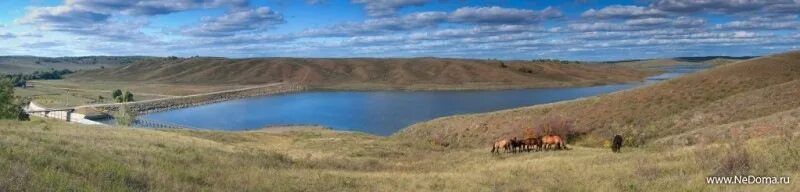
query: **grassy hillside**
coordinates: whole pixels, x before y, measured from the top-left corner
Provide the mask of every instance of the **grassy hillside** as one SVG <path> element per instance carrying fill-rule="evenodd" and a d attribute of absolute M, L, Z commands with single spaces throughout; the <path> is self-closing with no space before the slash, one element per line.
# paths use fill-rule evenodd
<path fill-rule="evenodd" d="M 690 65 L 707 64 L 716 66 L 719 65 L 723 65 L 736 62 L 754 58 L 756 57 L 739 57 L 717 56 L 709 56 L 707 57 L 679 57 L 675 58 L 655 59 L 633 60 L 620 61 L 610 62 L 606 62 L 608 63 L 640 69 L 649 70 L 659 70 L 660 68 L 672 66 L 677 65 Z"/>
<path fill-rule="evenodd" d="M 714 175 L 749 174 L 798 177 L 800 172 L 800 158 L 789 154 L 796 153 L 800 141 L 766 138 L 743 142 L 739 145 L 711 144 L 689 147 L 663 148 L 623 148 L 623 153 L 615 154 L 606 149 L 575 147 L 569 151 L 490 155 L 487 148 L 465 149 L 442 148 L 428 143 L 419 143 L 352 133 L 338 133 L 316 128 L 304 128 L 293 131 L 220 132 L 206 131 L 137 129 L 114 127 L 100 127 L 35 120 L 31 122 L 0 121 L 0 191 L 291 191 L 729 191 L 733 190 L 754 191 L 790 191 L 799 187 L 796 181 L 786 185 L 705 185 L 705 176 Z M 750 156 L 732 155 L 741 150 L 747 150 Z M 746 166 L 736 163 L 744 159 Z"/>
<path fill-rule="evenodd" d="M 300 81 L 323 88 L 340 89 L 446 89 L 548 87 L 575 86 L 638 81 L 648 74 L 625 67 L 607 65 L 563 64 L 544 62 L 476 60 L 426 58 L 398 59 L 376 59 L 364 58 L 330 59 L 272 58 L 245 59 L 203 58 L 189 58 L 187 59 L 169 59 L 149 60 L 117 69 L 87 71 L 73 75 L 73 80 L 86 81 L 104 80 L 190 84 L 259 84 L 286 81 Z"/>
<path fill-rule="evenodd" d="M 416 124 L 398 133 L 397 137 L 415 139 L 434 140 L 458 146 L 483 146 L 499 138 L 522 134 L 524 128 L 533 128 L 556 117 L 574 122 L 574 131 L 582 135 L 579 141 L 592 146 L 598 146 L 615 134 L 624 134 L 632 144 L 641 144 L 660 138 L 705 128 L 729 124 L 759 118 L 778 113 L 797 109 L 800 105 L 796 95 L 800 94 L 800 51 L 762 57 L 716 67 L 712 69 L 671 80 L 635 89 L 585 99 L 554 104 L 521 108 L 490 113 L 447 117 Z M 748 133 L 755 132 L 762 134 L 775 133 L 778 126 L 758 127 L 758 131 L 751 124 L 740 127 Z M 676 143 L 691 144 L 711 135 L 700 135 L 707 132 L 697 132 L 691 137 L 682 137 Z M 800 126 L 790 126 L 795 130 Z"/>
<path fill-rule="evenodd" d="M 150 57 L 126 56 L 97 56 L 75 57 L 52 57 L 16 56 L 0 56 L 0 73 L 31 73 L 35 71 L 46 71 L 51 69 L 68 69 L 72 70 L 89 69 L 97 69 L 103 67 L 117 67 L 133 63 L 140 60 L 145 59 Z"/>
<path fill-rule="evenodd" d="M 317 127 L 297 127 L 245 132 L 141 129 L 82 125 L 36 119 L 26 122 L 0 120 L 0 191 L 349 191 L 792 191 L 800 188 L 799 182 L 775 185 L 714 185 L 706 183 L 706 176 L 751 175 L 800 177 L 800 103 L 796 99 L 800 92 L 800 51 L 763 57 L 725 65 L 672 80 L 621 92 L 579 100 L 481 114 L 447 117 L 414 125 L 391 137 L 380 137 L 357 133 L 335 132 Z M 487 142 L 506 135 L 521 135 L 521 128 L 534 127 L 553 117 L 574 121 L 574 130 L 583 134 L 576 141 L 584 145 L 569 144 L 572 149 L 563 151 L 491 155 Z M 618 132 L 626 136 L 630 144 L 649 144 L 636 147 L 626 146 L 620 154 L 611 153 L 603 141 Z"/>

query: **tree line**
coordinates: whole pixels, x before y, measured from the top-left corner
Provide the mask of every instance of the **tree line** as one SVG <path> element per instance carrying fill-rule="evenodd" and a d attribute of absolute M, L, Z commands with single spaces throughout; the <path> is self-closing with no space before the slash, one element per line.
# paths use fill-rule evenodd
<path fill-rule="evenodd" d="M 68 69 L 56 70 L 51 68 L 51 71 L 36 71 L 32 73 L 28 74 L 16 73 L 18 74 L 3 74 L 0 79 L 6 79 L 10 80 L 11 84 L 16 87 L 21 87 L 26 84 L 28 80 L 43 80 L 62 79 L 64 75 L 69 74 L 75 72 Z"/>

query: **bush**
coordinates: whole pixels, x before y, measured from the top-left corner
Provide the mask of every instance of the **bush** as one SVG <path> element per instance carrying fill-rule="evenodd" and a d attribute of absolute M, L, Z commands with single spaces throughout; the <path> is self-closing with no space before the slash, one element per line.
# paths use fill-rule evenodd
<path fill-rule="evenodd" d="M 10 79 L 0 79 L 0 119 L 18 119 L 21 113 L 25 113 L 21 111 L 21 107 L 16 101 L 14 94 L 14 86 Z"/>
<path fill-rule="evenodd" d="M 116 121 L 118 125 L 129 126 L 133 125 L 134 124 L 136 119 L 136 115 L 134 111 L 133 113 L 128 107 L 123 105 L 124 106 L 120 106 L 119 110 L 117 112 L 114 116 L 114 118 Z"/>
<path fill-rule="evenodd" d="M 130 102 L 134 101 L 134 97 L 132 93 L 128 91 L 126 91 L 123 97 L 123 101 L 126 102 Z"/>
<path fill-rule="evenodd" d="M 117 99 L 121 97 L 122 97 L 122 91 L 119 89 L 117 89 L 113 91 L 112 94 L 112 98 L 115 100 L 119 101 L 121 99 Z"/>
<path fill-rule="evenodd" d="M 557 135 L 568 140 L 575 136 L 576 132 L 574 130 L 574 120 L 561 116 L 557 115 L 555 116 L 551 116 L 547 117 L 537 126 L 530 132 L 538 133 L 542 136 L 547 135 Z"/>

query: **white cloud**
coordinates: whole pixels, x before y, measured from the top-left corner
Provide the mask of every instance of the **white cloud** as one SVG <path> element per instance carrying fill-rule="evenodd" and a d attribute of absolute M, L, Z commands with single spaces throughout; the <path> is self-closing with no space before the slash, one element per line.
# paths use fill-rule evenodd
<path fill-rule="evenodd" d="M 371 35 L 389 32 L 411 30 L 418 30 L 428 28 L 435 27 L 443 23 L 455 23 L 475 25 L 522 25 L 535 24 L 545 19 L 559 17 L 561 16 L 561 12 L 556 9 L 549 7 L 541 11 L 495 7 L 464 7 L 456 10 L 451 13 L 441 12 L 418 12 L 396 17 L 391 17 L 368 19 L 362 22 L 348 23 L 340 24 L 321 28 L 309 29 L 303 32 L 303 36 L 340 36 L 363 35 Z"/>
<path fill-rule="evenodd" d="M 563 15 L 559 10 L 549 7 L 541 11 L 536 11 L 524 9 L 504 8 L 494 6 L 492 7 L 469 7 L 459 8 L 450 14 L 450 20 L 453 22 L 478 23 L 506 24 L 525 23 L 533 23 L 538 22 L 544 19 L 560 17 Z"/>
<path fill-rule="evenodd" d="M 626 26 L 627 25 L 636 26 L 650 26 L 667 24 L 668 23 L 672 21 L 670 19 L 662 18 L 645 18 L 643 19 L 634 19 L 625 21 Z"/>
<path fill-rule="evenodd" d="M 429 1 L 427 0 L 352 0 L 353 3 L 358 4 L 363 4 L 367 15 L 374 17 L 380 17 L 391 16 L 395 14 L 397 10 L 404 7 L 415 6 L 419 6 L 423 5 Z"/>
<path fill-rule="evenodd" d="M 605 7 L 599 10 L 590 9 L 581 14 L 583 17 L 602 18 L 626 18 L 649 17 L 659 17 L 667 15 L 665 12 L 655 9 L 644 7 L 637 6 L 615 5 L 610 5 L 612 6 Z"/>
<path fill-rule="evenodd" d="M 272 10 L 268 7 L 261 7 L 256 9 L 243 9 L 231 10 L 224 15 L 217 17 L 207 17 L 203 18 L 200 24 L 196 26 L 186 28 L 181 31 L 184 34 L 194 36 L 207 36 L 211 37 L 230 36 L 242 32 L 250 32 L 258 30 L 264 30 L 278 24 L 286 22 L 281 14 Z"/>
<path fill-rule="evenodd" d="M 70 7 L 93 12 L 111 14 L 121 13 L 131 15 L 159 15 L 182 11 L 203 8 L 209 8 L 225 6 L 230 6 L 234 8 L 242 8 L 248 5 L 247 0 L 171 0 L 167 1 L 161 0 L 66 0 L 64 7 Z"/>
<path fill-rule="evenodd" d="M 12 39 L 17 37 L 17 35 L 10 33 L 0 33 L 0 39 Z"/>
<path fill-rule="evenodd" d="M 760 12 L 766 14 L 782 14 L 780 13 L 796 14 L 800 9 L 800 3 L 796 0 L 657 0 L 652 2 L 651 7 L 661 10 L 673 12 L 692 12 L 711 11 L 725 13 Z"/>
<path fill-rule="evenodd" d="M 753 29 L 770 30 L 785 29 L 795 29 L 800 27 L 800 22 L 797 21 L 797 15 L 792 16 L 776 17 L 767 18 L 769 17 L 751 17 L 746 20 L 734 21 L 723 24 L 717 24 L 716 27 L 718 29 L 727 29 L 734 30 Z"/>

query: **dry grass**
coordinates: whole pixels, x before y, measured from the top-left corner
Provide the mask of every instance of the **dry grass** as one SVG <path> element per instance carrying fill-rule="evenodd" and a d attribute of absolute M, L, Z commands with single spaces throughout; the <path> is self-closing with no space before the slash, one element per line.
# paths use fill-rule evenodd
<path fill-rule="evenodd" d="M 724 65 L 741 61 L 747 60 L 743 58 L 716 58 L 711 57 L 702 59 L 698 58 L 690 60 L 676 58 L 656 59 L 652 59 L 629 61 L 614 62 L 613 64 L 630 67 L 643 70 L 650 71 L 658 71 L 666 67 L 674 66 L 679 65 L 700 65 L 704 64 L 717 65 Z"/>
<path fill-rule="evenodd" d="M 36 120 L 26 123 L 0 120 L 0 191 L 26 190 L 39 191 L 76 190 L 81 191 L 351 191 L 706 191 L 731 190 L 784 191 L 797 188 L 797 184 L 769 186 L 730 186 L 705 184 L 704 177 L 715 173 L 722 164 L 726 153 L 697 153 L 704 150 L 719 151 L 719 144 L 697 147 L 661 148 L 623 148 L 623 153 L 615 154 L 606 149 L 576 147 L 569 151 L 490 155 L 487 148 L 465 149 L 448 149 L 425 143 L 419 143 L 354 133 L 338 133 L 315 128 L 275 132 L 222 132 L 179 130 L 159 130 L 99 127 Z M 755 140 L 746 143 L 750 157 L 751 173 L 798 177 L 797 169 L 785 169 L 799 160 L 784 153 L 783 143 L 773 140 Z M 698 154 L 708 154 L 702 158 L 694 158 Z"/>
<path fill-rule="evenodd" d="M 411 139 L 430 139 L 434 136 L 456 146 L 483 146 L 498 138 L 521 134 L 522 130 L 528 126 L 545 120 L 547 116 L 559 115 L 568 117 L 575 120 L 575 131 L 588 134 L 579 142 L 591 146 L 601 146 L 604 141 L 619 133 L 636 142 L 630 144 L 641 144 L 671 135 L 683 134 L 689 131 L 763 117 L 798 108 L 800 104 L 796 98 L 800 84 L 800 52 L 791 52 L 719 66 L 709 70 L 692 74 L 679 78 L 635 89 L 589 98 L 546 105 L 528 107 L 481 114 L 447 117 L 417 124 L 400 132 L 396 137 Z M 484 127 L 477 126 L 483 124 L 489 125 Z"/>

